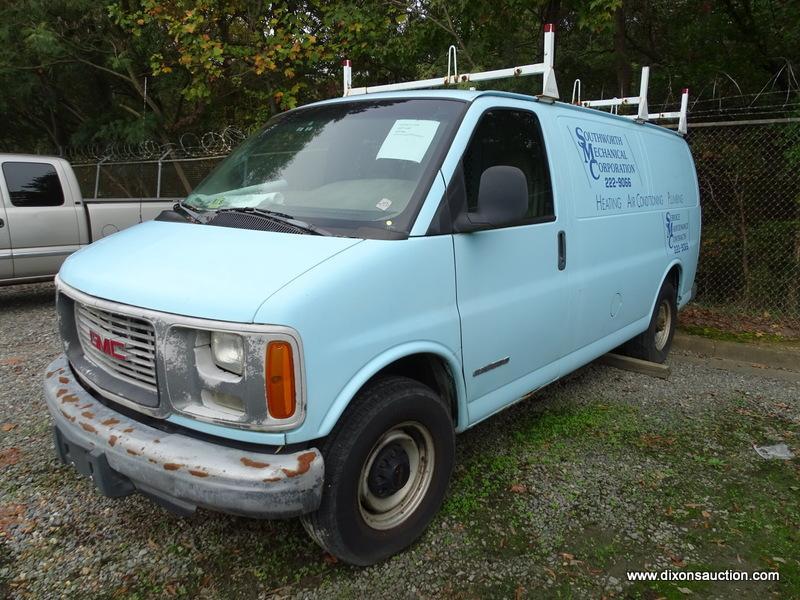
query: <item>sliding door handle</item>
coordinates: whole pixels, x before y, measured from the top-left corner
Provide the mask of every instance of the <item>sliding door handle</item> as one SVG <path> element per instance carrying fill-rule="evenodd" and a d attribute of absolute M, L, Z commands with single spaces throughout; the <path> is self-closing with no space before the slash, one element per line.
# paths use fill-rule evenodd
<path fill-rule="evenodd" d="M 564 270 L 566 267 L 566 238 L 564 230 L 558 232 L 558 270 Z"/>

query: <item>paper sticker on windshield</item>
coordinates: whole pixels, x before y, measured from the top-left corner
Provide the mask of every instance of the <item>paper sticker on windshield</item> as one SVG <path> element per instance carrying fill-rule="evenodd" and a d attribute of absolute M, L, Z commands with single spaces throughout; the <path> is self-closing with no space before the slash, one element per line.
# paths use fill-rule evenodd
<path fill-rule="evenodd" d="M 375 159 L 393 159 L 411 161 L 420 163 L 431 143 L 440 123 L 438 121 L 426 120 L 400 119 L 395 122 L 384 141 Z"/>
<path fill-rule="evenodd" d="M 386 198 L 381 199 L 376 205 L 376 209 L 377 208 L 382 211 L 386 211 L 391 205 L 392 201 Z"/>

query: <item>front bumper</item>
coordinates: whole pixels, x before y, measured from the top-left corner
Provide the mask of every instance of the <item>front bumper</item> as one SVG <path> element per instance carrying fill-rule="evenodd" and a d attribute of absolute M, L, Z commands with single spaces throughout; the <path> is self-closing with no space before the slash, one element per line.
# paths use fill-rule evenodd
<path fill-rule="evenodd" d="M 46 403 L 55 423 L 55 436 L 58 456 L 90 476 L 99 490 L 108 496 L 120 496 L 139 491 L 177 512 L 192 513 L 198 506 L 232 514 L 263 518 L 279 518 L 295 516 L 316 510 L 321 500 L 324 475 L 322 454 L 315 447 L 288 454 L 249 452 L 179 434 L 166 433 L 125 416 L 98 402 L 74 377 L 63 354 L 48 366 L 44 383 Z"/>

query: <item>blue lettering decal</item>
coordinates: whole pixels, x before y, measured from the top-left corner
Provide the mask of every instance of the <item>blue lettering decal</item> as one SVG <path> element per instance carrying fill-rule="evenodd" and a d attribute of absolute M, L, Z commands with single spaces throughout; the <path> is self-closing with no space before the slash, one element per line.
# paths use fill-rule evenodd
<path fill-rule="evenodd" d="M 593 146 L 586 138 L 583 131 L 580 127 L 575 127 L 575 134 L 579 141 L 578 144 L 583 152 L 584 162 L 588 165 L 591 176 L 597 181 L 600 177 L 600 173 L 598 169 L 599 164 L 595 157 Z"/>

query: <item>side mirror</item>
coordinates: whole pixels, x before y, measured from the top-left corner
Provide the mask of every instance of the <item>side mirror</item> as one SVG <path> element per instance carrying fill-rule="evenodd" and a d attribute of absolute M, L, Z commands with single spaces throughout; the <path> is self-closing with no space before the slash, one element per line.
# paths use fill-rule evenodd
<path fill-rule="evenodd" d="M 479 188 L 477 210 L 467 214 L 459 230 L 464 231 L 473 231 L 493 227 L 508 225 L 519 221 L 525 217 L 528 207 L 528 191 L 526 175 L 519 168 L 511 166 L 494 166 L 485 170 L 481 177 Z"/>

